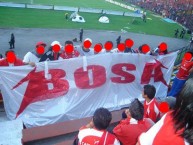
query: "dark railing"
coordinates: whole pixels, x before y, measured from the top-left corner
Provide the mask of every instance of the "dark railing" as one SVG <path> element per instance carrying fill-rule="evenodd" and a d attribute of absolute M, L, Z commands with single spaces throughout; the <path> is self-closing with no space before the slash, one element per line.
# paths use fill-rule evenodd
<path fill-rule="evenodd" d="M 184 53 L 190 50 L 189 48 L 189 44 L 188 46 L 186 46 L 177 50 L 174 51 L 178 51 L 178 54 L 176 59 L 174 65 L 175 66 L 180 64 L 184 55 Z"/>

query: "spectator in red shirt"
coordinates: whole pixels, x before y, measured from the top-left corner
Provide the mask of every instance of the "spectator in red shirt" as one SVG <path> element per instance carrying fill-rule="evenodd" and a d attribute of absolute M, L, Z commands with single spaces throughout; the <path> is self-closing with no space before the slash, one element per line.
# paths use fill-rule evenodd
<path fill-rule="evenodd" d="M 192 122 L 193 116 L 193 82 L 192 84 L 193 80 L 192 78 L 188 80 L 187 81 L 183 88 L 176 98 L 176 104 L 174 108 L 174 111 L 171 111 L 167 113 L 162 117 L 160 121 L 150 128 L 146 133 L 142 133 L 139 138 L 138 143 L 137 145 L 188 145 L 192 145 L 193 143 L 193 120 Z"/>
<path fill-rule="evenodd" d="M 58 59 L 68 59 L 78 57 L 80 56 L 80 53 L 76 50 L 74 49 L 73 42 L 71 41 L 66 41 L 65 44 L 63 52 L 60 54 L 60 58 Z"/>
<path fill-rule="evenodd" d="M 123 145 L 136 145 L 137 141 L 138 138 L 141 133 L 145 132 L 154 124 L 152 120 L 150 119 L 145 118 L 143 119 L 144 110 L 143 105 L 138 99 L 135 99 L 131 104 L 129 108 L 130 109 L 125 110 L 125 113 L 127 117 L 126 119 L 120 121 L 120 123 L 115 127 L 113 131 L 116 136 L 120 141 L 122 144 Z"/>
<path fill-rule="evenodd" d="M 5 58 L 1 59 L 0 62 L 0 66 L 20 66 L 24 65 L 23 61 L 21 59 L 17 58 L 14 51 L 12 50 L 8 50 L 10 51 L 6 51 L 5 56 Z"/>
<path fill-rule="evenodd" d="M 107 131 L 106 130 L 110 123 L 112 119 L 112 114 L 107 109 L 103 108 L 98 108 L 94 113 L 94 114 L 93 118 L 91 122 L 85 126 L 81 128 L 78 134 L 79 145 L 115 145 L 120 145 L 120 143 L 116 138 L 114 135 Z"/>
<path fill-rule="evenodd" d="M 146 85 L 145 84 L 144 89 L 142 93 L 143 98 L 145 99 L 144 104 L 144 118 L 150 118 L 152 121 L 157 122 L 160 118 L 160 113 L 159 109 L 158 105 L 159 106 L 157 101 L 155 97 L 156 91 L 155 87 L 152 85 L 148 85 L 150 84 Z"/>
<path fill-rule="evenodd" d="M 193 72 L 193 68 L 192 53 L 190 52 L 189 52 L 185 53 L 185 54 L 180 67 L 178 73 L 177 73 L 172 85 L 172 87 L 169 93 L 168 92 L 168 96 L 171 96 L 176 97 L 181 90 L 183 86 L 188 78 L 190 74 L 191 73 Z"/>

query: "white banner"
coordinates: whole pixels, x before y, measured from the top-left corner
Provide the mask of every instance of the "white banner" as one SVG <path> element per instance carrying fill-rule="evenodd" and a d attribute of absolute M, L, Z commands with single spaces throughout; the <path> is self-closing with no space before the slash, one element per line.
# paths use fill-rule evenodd
<path fill-rule="evenodd" d="M 177 53 L 173 53 L 161 56 L 152 56 L 140 54 L 132 54 L 121 53 L 117 54 L 103 54 L 86 57 L 73 58 L 66 60 L 47 62 L 38 63 L 35 68 L 29 66 L 9 67 L 0 67 L 1 91 L 3 95 L 5 108 L 8 118 L 13 119 L 19 118 L 23 120 L 24 124 L 28 127 L 40 126 L 57 122 L 76 119 L 91 116 L 97 108 L 102 107 L 108 108 L 110 110 L 117 110 L 128 105 L 134 98 L 142 99 L 141 93 L 144 85 L 149 83 L 154 85 L 157 90 L 156 97 L 165 97 L 170 79 L 175 59 L 176 59 Z"/>

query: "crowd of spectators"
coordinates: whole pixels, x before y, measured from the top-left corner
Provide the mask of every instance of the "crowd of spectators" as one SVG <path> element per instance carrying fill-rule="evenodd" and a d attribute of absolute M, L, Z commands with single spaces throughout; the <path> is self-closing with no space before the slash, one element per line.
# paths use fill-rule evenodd
<path fill-rule="evenodd" d="M 162 16 L 173 20 L 181 24 L 187 28 L 191 31 L 193 31 L 193 1 L 189 0 L 188 1 L 186 0 L 145 0 L 141 1 L 137 0 L 125 0 L 125 1 L 138 6 L 142 8 L 147 9 L 151 11 L 156 13 L 157 14 L 162 15 Z"/>
<path fill-rule="evenodd" d="M 140 53 L 150 55 L 163 55 L 168 53 L 167 48 L 167 44 L 163 42 L 159 44 L 157 48 L 155 50 L 151 50 L 151 48 L 146 44 L 141 45 L 140 47 L 134 50 L 132 47 L 134 43 L 132 39 L 128 38 L 124 42 L 117 44 L 114 49 L 113 46 L 113 42 L 111 41 L 107 41 L 104 45 L 100 43 L 95 44 L 93 48 L 91 48 L 92 44 L 92 40 L 88 38 L 86 38 L 81 45 L 74 46 L 73 41 L 68 40 L 66 41 L 65 42 L 63 47 L 58 41 L 53 41 L 47 49 L 47 44 L 42 41 L 37 42 L 34 49 L 26 53 L 23 59 L 23 61 L 16 57 L 17 56 L 14 51 L 15 50 L 10 50 L 6 51 L 4 59 L 2 54 L 0 54 L 0 66 L 9 66 L 28 65 L 35 66 L 36 63 L 46 61 L 51 61 L 64 59 L 68 59 L 76 57 L 84 56 L 88 56 L 106 53 Z M 22 63 L 18 63 L 18 59 L 20 62 Z M 12 59 L 10 62 L 10 58 Z"/>
<path fill-rule="evenodd" d="M 193 121 L 192 123 L 193 115 L 193 97 L 192 99 L 193 91 L 193 86 L 192 82 L 193 80 L 192 78 L 187 81 L 182 89 L 179 94 L 178 94 L 174 103 L 172 106 L 168 106 L 169 109 L 164 112 L 162 112 L 160 107 L 154 107 L 158 105 L 156 101 L 155 96 L 156 88 L 152 85 L 145 85 L 142 94 L 145 99 L 144 105 L 137 99 L 131 102 L 129 108 L 124 111 L 122 115 L 122 119 L 117 126 L 115 126 L 112 132 L 107 130 L 108 127 L 112 118 L 111 114 L 108 110 L 104 108 L 100 108 L 96 110 L 92 119 L 88 124 L 80 128 L 78 135 L 74 143 L 74 145 L 84 144 L 97 145 L 153 145 L 173 144 L 178 145 L 193 145 Z M 168 105 L 172 104 L 165 100 Z M 158 115 L 162 113 L 162 118 Z"/>
<path fill-rule="evenodd" d="M 192 52 L 187 52 L 184 57 L 180 69 L 179 74 L 184 75 L 185 79 L 183 80 L 183 84 L 179 86 L 177 91 L 172 89 L 172 92 L 175 92 L 175 98 L 171 96 L 164 98 L 166 99 L 162 102 L 158 102 L 155 96 L 156 92 L 156 88 L 152 85 L 148 84 L 143 87 L 142 95 L 145 100 L 143 105 L 137 98 L 130 104 L 129 108 L 124 111 L 122 115 L 122 119 L 119 123 L 109 134 L 107 138 L 106 134 L 108 134 L 107 128 L 110 124 L 111 116 L 107 110 L 103 108 L 97 109 L 95 113 L 91 122 L 85 126 L 80 129 L 78 136 L 76 140 L 78 144 L 94 144 L 94 143 L 98 145 L 102 143 L 107 145 L 109 144 L 120 145 L 118 144 L 127 145 L 157 145 L 168 144 L 190 145 L 193 143 L 192 136 L 193 138 L 192 125 L 192 121 L 193 102 L 192 97 L 193 91 L 192 78 L 187 81 L 187 77 L 191 71 L 188 71 L 192 68 Z M 167 104 L 168 106 L 165 112 L 160 106 L 163 102 Z M 101 128 L 97 125 L 103 125 L 105 122 L 106 124 L 105 128 Z M 103 109 L 108 112 L 104 115 Z M 188 65 L 183 66 L 186 62 Z M 176 83 L 173 85 L 177 85 L 180 83 Z"/>

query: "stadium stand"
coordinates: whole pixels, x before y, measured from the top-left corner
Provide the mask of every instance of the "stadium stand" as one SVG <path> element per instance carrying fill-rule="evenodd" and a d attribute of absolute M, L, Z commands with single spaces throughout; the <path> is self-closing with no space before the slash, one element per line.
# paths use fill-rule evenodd
<path fill-rule="evenodd" d="M 171 19 L 181 24 L 190 30 L 193 31 L 193 1 L 188 0 L 190 1 L 178 0 L 179 1 L 171 0 L 156 0 L 138 1 L 129 0 L 125 1 L 135 5 L 139 6 L 139 7 L 147 9 L 158 14 Z"/>

